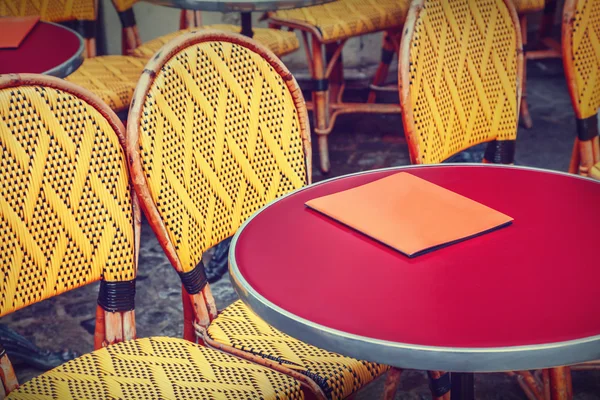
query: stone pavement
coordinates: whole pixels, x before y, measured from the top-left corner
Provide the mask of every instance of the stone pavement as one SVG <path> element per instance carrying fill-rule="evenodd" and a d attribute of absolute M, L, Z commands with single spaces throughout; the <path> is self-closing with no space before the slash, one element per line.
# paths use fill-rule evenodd
<path fill-rule="evenodd" d="M 534 128 L 530 130 L 519 129 L 516 164 L 567 171 L 575 130 L 575 124 L 560 61 L 528 63 L 528 92 Z M 93 335 L 86 329 L 93 325 L 98 285 L 90 285 L 19 311 L 0 320 L 41 347 L 57 351 L 68 348 L 82 354 L 93 348 Z M 340 117 L 330 137 L 330 146 L 332 162 L 331 176 L 376 168 L 409 164 L 407 145 L 402 132 L 401 116 L 354 115 Z M 148 225 L 143 222 L 136 303 L 137 330 L 140 337 L 159 335 L 182 337 L 182 316 L 179 278 L 168 262 Z M 476 378 L 477 397 L 488 399 L 525 399 L 515 380 L 503 374 L 478 374 Z M 576 399 L 600 399 L 600 372 L 573 372 L 573 382 Z M 410 370 L 403 375 L 401 391 L 397 394 L 397 399 L 418 399 L 430 397 L 424 373 Z M 223 308 L 237 298 L 227 275 L 211 286 L 219 308 Z M 383 385 L 380 380 L 358 394 L 357 399 L 378 398 Z M 16 363 L 18 378 L 22 383 L 41 372 Z M 456 158 L 467 161 L 481 160 L 481 151 L 477 150 Z M 357 90 L 348 95 L 354 98 L 364 98 L 366 91 Z M 314 181 L 325 178 L 315 168 Z M 315 148 L 314 165 L 318 165 Z"/>

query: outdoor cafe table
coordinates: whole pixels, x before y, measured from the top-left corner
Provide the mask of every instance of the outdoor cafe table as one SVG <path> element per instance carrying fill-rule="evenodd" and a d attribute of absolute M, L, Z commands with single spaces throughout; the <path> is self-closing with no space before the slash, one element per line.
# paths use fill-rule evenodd
<path fill-rule="evenodd" d="M 50 75 L 61 78 L 66 77 L 77 69 L 83 61 L 84 42 L 82 37 L 76 32 L 71 29 L 55 23 L 39 21 L 17 49 L 0 49 L 0 74 L 17 73 L 36 73 Z"/>
<path fill-rule="evenodd" d="M 600 297 L 597 292 L 600 279 L 598 240 L 600 229 L 600 183 L 574 175 L 521 167 L 463 164 L 447 164 L 432 166 L 413 166 L 376 170 L 335 178 L 306 187 L 274 201 L 246 221 L 233 238 L 229 256 L 231 278 L 240 297 L 257 315 L 285 333 L 314 345 L 352 357 L 410 369 L 473 373 L 547 368 L 600 359 Z M 396 251 L 305 207 L 308 200 L 361 185 L 401 171 L 410 173 L 514 217 L 513 225 L 410 259 Z M 466 390 L 472 397 L 472 374 L 456 374 L 451 381 L 468 382 Z"/>
<path fill-rule="evenodd" d="M 151 3 L 188 10 L 221 12 L 225 13 L 230 12 L 241 12 L 241 34 L 249 37 L 253 37 L 251 14 L 253 12 L 264 12 L 303 7 L 327 3 L 333 0 L 234 0 L 144 0 Z"/>

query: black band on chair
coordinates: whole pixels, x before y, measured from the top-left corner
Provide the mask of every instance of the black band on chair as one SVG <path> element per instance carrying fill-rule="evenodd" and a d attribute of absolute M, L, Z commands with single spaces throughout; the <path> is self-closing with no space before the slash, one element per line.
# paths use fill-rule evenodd
<path fill-rule="evenodd" d="M 6 354 L 6 350 L 5 349 L 0 342 L 0 358 L 1 358 Z"/>
<path fill-rule="evenodd" d="M 130 8 L 124 11 L 118 12 L 118 15 L 123 28 L 127 28 L 136 26 L 136 22 L 134 13 L 132 8 Z"/>
<path fill-rule="evenodd" d="M 592 116 L 587 118 L 581 119 L 577 119 L 577 135 L 580 141 L 587 141 L 592 139 L 598 135 L 598 118 L 596 113 Z"/>
<path fill-rule="evenodd" d="M 122 312 L 134 310 L 135 306 L 135 294 L 136 292 L 135 279 L 130 281 L 114 282 L 101 281 L 98 299 L 98 305 L 108 312 Z"/>
<path fill-rule="evenodd" d="M 313 87 L 312 91 L 318 92 L 323 91 L 327 91 L 328 89 L 328 79 L 312 79 Z"/>
<path fill-rule="evenodd" d="M 509 164 L 514 163 L 514 157 L 515 153 L 516 141 L 514 140 L 494 140 L 488 144 L 484 155 L 484 159 L 492 163 L 503 164 Z"/>
<path fill-rule="evenodd" d="M 200 292 L 204 287 L 207 283 L 207 279 L 203 262 L 201 260 L 192 271 L 184 272 L 180 272 L 179 275 L 183 285 L 186 290 L 189 294 L 195 294 Z"/>
<path fill-rule="evenodd" d="M 388 65 L 392 62 L 395 52 L 391 50 L 388 50 L 384 48 L 382 48 L 381 53 L 381 62 Z"/>
<path fill-rule="evenodd" d="M 441 397 L 447 393 L 451 390 L 451 382 L 449 373 L 445 373 L 438 378 L 433 378 L 429 375 L 430 385 L 430 389 L 432 393 L 433 397 Z"/>

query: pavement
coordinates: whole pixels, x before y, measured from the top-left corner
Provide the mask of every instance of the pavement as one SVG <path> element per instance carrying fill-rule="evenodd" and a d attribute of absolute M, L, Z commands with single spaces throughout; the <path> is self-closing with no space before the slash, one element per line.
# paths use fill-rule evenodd
<path fill-rule="evenodd" d="M 530 131 L 520 127 L 518 134 L 516 164 L 565 171 L 568 165 L 575 132 L 575 123 L 560 60 L 528 63 L 528 95 L 534 126 Z M 0 321 L 43 348 L 55 351 L 69 349 L 82 354 L 93 349 L 93 337 L 89 330 L 93 325 L 98 285 L 93 284 L 42 302 L 4 317 Z M 377 168 L 409 164 L 408 148 L 402 132 L 401 115 L 348 115 L 340 117 L 330 137 L 331 171 L 328 177 Z M 148 224 L 143 221 L 136 303 L 137 332 L 139 337 L 155 335 L 182 337 L 181 285 L 178 276 L 169 264 Z M 477 374 L 476 379 L 476 397 L 484 399 L 525 399 L 524 395 L 514 379 L 504 374 Z M 430 398 L 427 380 L 423 372 L 407 370 L 402 377 L 401 389 L 397 394 L 397 399 L 413 399 Z M 573 372 L 573 385 L 576 400 L 600 399 L 600 372 L 578 372 Z M 220 310 L 237 298 L 227 275 L 210 286 Z M 380 398 L 383 383 L 381 379 L 357 394 L 356 399 Z M 16 362 L 15 367 L 19 380 L 23 382 L 40 373 L 38 370 Z M 478 149 L 457 156 L 456 160 L 469 161 L 481 161 L 482 151 Z M 349 99 L 365 99 L 367 91 L 358 89 L 348 93 Z M 325 178 L 316 167 L 313 176 L 315 182 Z M 313 165 L 318 165 L 317 152 L 315 147 Z M 396 100 L 392 97 L 386 101 Z"/>

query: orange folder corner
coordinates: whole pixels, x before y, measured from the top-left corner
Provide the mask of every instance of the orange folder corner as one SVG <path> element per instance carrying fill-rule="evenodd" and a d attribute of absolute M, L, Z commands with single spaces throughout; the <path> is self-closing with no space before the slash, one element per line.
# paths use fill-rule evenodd
<path fill-rule="evenodd" d="M 306 201 L 307 206 L 405 254 L 410 258 L 511 224 L 513 218 L 477 202 L 406 172 L 401 172 L 355 188 Z"/>
<path fill-rule="evenodd" d="M 0 18 L 0 48 L 6 48 L 10 49 L 14 48 L 18 48 L 27 35 L 34 27 L 39 20 L 39 16 L 29 16 L 25 17 L 4 17 Z"/>

